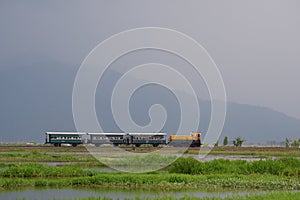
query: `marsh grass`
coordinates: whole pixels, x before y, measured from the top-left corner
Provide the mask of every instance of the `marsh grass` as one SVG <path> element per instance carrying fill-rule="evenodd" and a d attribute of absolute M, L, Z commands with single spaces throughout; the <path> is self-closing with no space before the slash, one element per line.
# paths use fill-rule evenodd
<path fill-rule="evenodd" d="M 260 194 L 256 194 L 241 196 L 234 195 L 232 196 L 223 198 L 219 197 L 205 197 L 200 199 L 205 200 L 263 200 L 292 200 L 299 200 L 300 194 L 300 192 L 270 192 L 272 193 Z M 133 200 L 184 200 L 197 200 L 201 198 L 197 197 L 190 196 L 178 197 L 170 196 L 167 196 L 163 197 L 158 197 L 148 198 L 150 197 L 142 198 L 138 197 L 132 198 L 125 198 L 128 200 L 132 199 Z M 84 198 L 76 198 L 76 200 L 112 200 L 112 198 L 106 197 L 88 197 Z"/>
<path fill-rule="evenodd" d="M 0 177 L 9 178 L 35 178 L 40 177 L 38 178 L 53 177 L 80 177 L 91 176 L 95 175 L 95 172 L 83 169 L 84 168 L 66 167 L 68 166 L 60 167 L 52 167 L 41 164 L 35 163 L 20 163 L 11 166 L 0 171 Z"/>
<path fill-rule="evenodd" d="M 98 161 L 88 161 L 86 162 L 82 162 L 66 163 L 58 164 L 57 167 L 69 167 L 86 168 L 98 168 L 107 167 L 106 165 Z"/>
<path fill-rule="evenodd" d="M 43 152 L 35 151 L 30 151 L 32 152 L 16 153 L 17 152 L 11 153 L 1 153 L 0 156 L 0 161 L 5 162 L 76 162 L 91 161 L 95 161 L 95 160 L 91 155 L 83 156 L 85 157 L 80 156 L 65 154 L 59 154 Z"/>
<path fill-rule="evenodd" d="M 208 153 L 211 155 L 241 155 L 257 157 L 265 158 L 272 157 L 300 157 L 300 149 L 296 148 L 291 148 L 275 147 L 269 148 L 271 147 L 237 147 L 239 148 L 233 147 L 226 147 L 218 146 L 220 147 L 215 147 L 215 148 L 208 152 L 204 149 L 200 150 L 204 153 Z M 190 149 L 185 153 L 192 154 L 199 154 L 199 149 Z"/>
<path fill-rule="evenodd" d="M 267 189 L 279 189 L 296 190 L 300 189 L 300 180 L 299 176 L 300 160 L 293 158 L 285 158 L 274 160 L 265 160 L 249 162 L 243 161 L 232 161 L 221 159 L 202 163 L 190 157 L 186 158 L 180 158 L 166 169 L 170 173 L 159 172 L 135 174 L 125 173 L 107 173 L 84 169 L 80 165 L 76 166 L 65 166 L 55 167 L 34 163 L 18 163 L 10 164 L 0 171 L 0 188 L 6 188 L 35 186 L 58 187 L 92 186 L 111 187 L 148 188 L 159 188 L 162 190 L 174 189 L 201 188 L 213 187 L 232 188 Z"/>
<path fill-rule="evenodd" d="M 0 187 L 3 188 L 28 187 L 33 186 L 60 187 L 83 187 L 81 186 L 96 187 L 100 186 L 103 187 L 145 188 L 159 188 L 160 190 L 183 189 L 210 188 L 208 187 L 217 188 L 228 188 L 235 189 L 239 188 L 248 189 L 277 189 L 296 190 L 300 189 L 299 179 L 293 178 L 280 177 L 272 175 L 198 175 L 176 174 L 135 174 L 113 173 L 98 173 L 94 175 L 88 173 L 80 177 L 75 177 L 79 174 L 72 174 L 66 177 L 66 175 L 60 176 L 60 173 L 49 173 L 44 176 L 45 178 L 40 178 L 34 177 L 28 178 L 8 178 L 2 177 L 0 180 Z M 44 175 L 39 175 L 41 177 Z"/>
<path fill-rule="evenodd" d="M 143 165 L 145 166 L 150 165 L 160 165 L 165 166 L 172 162 L 172 161 L 176 160 L 176 156 L 165 156 L 154 154 L 148 154 L 144 156 L 138 156 L 140 155 L 130 157 L 122 158 L 120 158 L 112 160 L 111 161 L 109 164 L 113 165 L 128 166 L 133 166 L 138 165 L 136 166 Z"/>
<path fill-rule="evenodd" d="M 295 158 L 289 158 L 271 159 L 248 162 L 243 160 L 234 160 L 232 161 L 224 159 L 219 159 L 207 162 L 200 162 L 191 157 L 185 158 L 180 158 L 167 168 L 169 172 L 173 173 L 196 174 L 240 174 L 244 175 L 257 174 L 268 174 L 282 176 L 294 176 L 299 177 L 300 173 L 300 160 Z"/>

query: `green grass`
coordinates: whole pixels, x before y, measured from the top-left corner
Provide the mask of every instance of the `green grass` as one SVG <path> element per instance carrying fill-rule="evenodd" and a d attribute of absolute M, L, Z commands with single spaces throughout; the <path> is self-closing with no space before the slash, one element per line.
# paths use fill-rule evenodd
<path fill-rule="evenodd" d="M 4 169 L 0 170 L 0 188 L 9 188 L 33 186 L 62 187 L 86 186 L 90 187 L 94 186 L 111 187 L 148 188 L 160 188 L 161 190 L 176 189 L 207 188 L 211 187 L 257 189 L 275 189 L 300 190 L 300 160 L 295 158 L 282 158 L 274 160 L 271 159 L 249 162 L 239 160 L 233 161 L 221 159 L 205 162 L 200 162 L 191 157 L 187 158 L 180 158 L 172 164 L 166 168 L 169 173 L 159 172 L 135 174 L 125 173 L 108 173 L 100 172 L 84 169 L 83 166 L 88 167 L 94 166 L 92 162 L 82 163 L 55 167 L 34 163 L 0 163 Z M 136 157 L 134 161 L 129 159 L 125 164 L 129 165 L 135 162 L 145 162 L 160 161 L 166 160 L 166 157 L 160 156 L 154 158 L 150 155 L 147 157 Z M 27 157 L 43 157 L 43 153 L 34 152 Z"/>
<path fill-rule="evenodd" d="M 162 167 L 167 166 L 175 160 L 176 160 L 176 156 L 164 156 L 152 154 L 147 154 L 149 155 L 142 156 L 138 155 L 130 157 L 122 157 L 118 156 L 114 157 L 101 157 L 100 155 L 96 161 L 80 162 L 69 164 L 64 163 L 64 164 L 58 166 L 80 167 L 90 168 L 101 167 L 112 166 L 110 167 L 118 169 L 122 171 L 123 170 L 134 172 L 142 172 L 149 171 L 160 170 Z"/>
<path fill-rule="evenodd" d="M 58 164 L 57 167 L 70 167 L 85 168 L 98 168 L 105 167 L 107 166 L 102 163 L 98 161 L 88 161 L 86 162 L 82 162 L 66 163 Z"/>
<path fill-rule="evenodd" d="M 0 162 L 0 168 L 8 167 L 10 164 L 4 162 Z"/>
<path fill-rule="evenodd" d="M 45 152 L 31 151 L 32 152 L 18 153 L 1 153 L 0 156 L 0 162 L 72 162 L 95 161 L 95 160 L 91 155 L 81 156 L 72 155 L 66 154 L 60 153 L 62 154 L 49 153 Z"/>
<path fill-rule="evenodd" d="M 40 177 L 38 178 L 59 177 L 80 177 L 91 176 L 95 175 L 95 172 L 87 170 L 82 169 L 84 168 L 66 167 L 68 166 L 62 167 L 52 167 L 40 164 L 34 163 L 18 163 L 20 164 L 15 164 L 8 167 L 0 171 L 0 177 L 7 178 L 35 178 Z"/>
<path fill-rule="evenodd" d="M 262 194 L 258 194 L 241 196 L 237 196 L 233 195 L 232 197 L 227 197 L 223 198 L 219 197 L 209 197 L 201 198 L 202 200 L 263 200 L 299 200 L 300 196 L 300 192 L 269 192 L 271 193 Z M 126 198 L 127 200 L 131 199 L 136 200 L 174 200 L 178 199 L 181 200 L 196 200 L 200 199 L 200 198 L 191 196 L 186 196 L 179 198 L 178 198 L 171 196 L 166 196 L 164 197 L 144 198 L 134 197 L 136 198 Z M 74 200 L 112 200 L 112 198 L 106 197 L 89 197 L 85 198 L 77 198 Z"/>
<path fill-rule="evenodd" d="M 105 161 L 111 165 L 120 166 L 138 166 L 143 165 L 146 167 L 152 165 L 158 165 L 165 166 L 172 162 L 172 161 L 176 160 L 176 156 L 164 156 L 151 153 L 150 153 L 144 156 L 140 156 L 137 154 L 136 156 L 121 158 L 118 157 L 114 159 L 109 160 Z M 99 158 L 100 162 L 102 158 Z"/>
<path fill-rule="evenodd" d="M 295 158 L 289 158 L 271 159 L 248 162 L 243 160 L 236 160 L 232 161 L 223 159 L 219 159 L 208 162 L 200 162 L 191 157 L 187 158 L 180 158 L 177 160 L 167 168 L 169 172 L 174 173 L 197 174 L 241 174 L 245 175 L 254 174 L 269 174 L 281 176 L 293 176 L 300 177 L 300 160 Z"/>
<path fill-rule="evenodd" d="M 295 158 L 289 158 L 271 159 L 248 162 L 243 160 L 234 160 L 232 161 L 223 159 L 219 159 L 207 162 L 200 162 L 191 157 L 178 159 L 164 170 L 171 173 L 194 174 L 208 175 L 215 174 L 237 174 L 241 175 L 260 174 L 267 174 L 281 176 L 296 177 L 300 177 L 300 160 Z M 85 168 L 96 167 L 104 167 L 102 163 L 88 161 L 90 162 L 81 162 L 68 165 L 64 165 L 56 167 L 52 167 L 32 162 L 33 163 L 12 163 L 8 164 L 4 163 L 0 163 L 1 167 L 9 167 L 0 171 L 0 176 L 4 176 L 4 173 L 9 174 L 16 177 L 20 176 L 22 170 L 25 171 L 30 169 L 31 171 L 40 173 L 54 171 L 62 168 L 69 171 L 74 171 Z M 138 156 L 125 159 L 124 162 L 119 162 L 120 164 L 128 166 L 141 163 L 145 163 L 150 165 L 153 163 L 161 163 L 175 159 L 172 157 L 167 157 L 161 156 L 150 155 L 143 157 Z"/>
<path fill-rule="evenodd" d="M 60 176 L 60 172 L 55 174 L 51 173 L 43 175 L 39 175 L 39 177 L 48 177 L 46 178 L 28 178 L 30 175 L 25 178 L 8 178 L 2 177 L 0 180 L 0 188 L 6 188 L 25 187 L 36 186 L 59 187 L 67 187 L 82 186 L 95 187 L 99 186 L 106 187 L 146 188 L 160 188 L 161 190 L 182 189 L 218 187 L 226 188 L 261 189 L 277 189 L 296 190 L 300 189 L 300 183 L 298 178 L 294 178 L 280 177 L 272 175 L 198 175 L 176 174 L 135 174 L 113 173 L 98 173 L 92 176 L 88 173 L 84 176 L 78 177 L 73 177 L 78 174 L 69 174 L 66 179 L 66 175 Z M 26 177 L 26 174 L 21 177 Z"/>
<path fill-rule="evenodd" d="M 52 145 L 10 145 L 7 148 L 8 145 L 0 145 L 0 152 L 5 152 L 3 153 L 12 152 L 30 152 L 34 151 L 43 152 L 47 152 L 51 151 L 52 152 L 87 152 L 86 148 L 85 147 L 80 145 L 77 147 L 76 148 L 70 147 L 64 146 L 66 147 L 55 147 Z"/>
<path fill-rule="evenodd" d="M 288 150 L 288 149 L 285 151 L 264 151 L 224 151 L 226 150 L 222 151 L 214 150 L 209 153 L 211 155 L 242 155 L 258 157 L 273 157 L 271 156 L 280 157 L 291 156 L 296 157 L 300 157 L 300 151 L 298 150 Z M 194 153 L 198 154 L 198 152 L 189 151 L 188 153 Z"/>
<path fill-rule="evenodd" d="M 291 148 L 275 147 L 271 148 L 267 147 L 237 147 L 239 148 L 234 147 L 230 147 L 228 146 L 224 147 L 220 146 L 221 147 L 214 147 L 209 153 L 209 155 L 241 155 L 257 157 L 261 157 L 265 158 L 270 157 L 300 157 L 300 149 L 296 148 Z M 199 150 L 194 150 L 190 149 L 185 153 L 194 154 L 199 154 Z M 205 149 L 203 149 L 201 153 L 205 153 Z"/>
<path fill-rule="evenodd" d="M 239 161 L 218 160 L 205 163 L 201 163 L 191 158 L 181 158 L 174 163 L 168 170 L 187 170 L 179 172 L 186 174 L 156 172 L 147 174 L 111 173 L 98 172 L 78 167 L 71 166 L 53 167 L 35 163 L 20 163 L 10 164 L 0 171 L 0 188 L 5 189 L 12 188 L 44 186 L 47 187 L 86 187 L 113 187 L 136 188 L 158 188 L 162 190 L 202 188 L 226 188 L 235 189 L 239 188 L 248 189 L 271 189 L 300 190 L 300 178 L 295 172 L 299 165 L 299 160 L 295 159 L 282 159 L 275 161 L 258 161 L 250 163 Z M 195 169 L 197 170 L 201 169 L 201 172 L 193 173 Z M 278 168 L 278 164 L 283 168 Z M 287 171 L 290 173 L 281 173 Z"/>
<path fill-rule="evenodd" d="M 81 146 L 76 148 L 70 147 L 64 147 L 56 148 L 49 146 L 45 145 L 41 145 L 41 147 L 38 146 L 34 148 L 27 148 L 21 146 L 11 147 L 6 147 L 0 148 L 0 162 L 71 162 L 92 161 L 96 160 L 90 155 L 85 147 Z M 262 158 L 266 158 L 275 156 L 282 157 L 300 157 L 300 149 L 292 148 L 285 148 L 277 147 L 279 148 L 259 147 L 241 147 L 237 148 L 231 147 L 216 147 L 208 154 L 213 155 L 242 155 Z M 134 152 L 138 154 L 140 152 L 150 152 L 150 150 L 137 148 Z M 199 154 L 199 150 L 188 150 L 187 153 L 194 154 Z M 84 154 L 75 155 L 76 152 L 80 152 Z M 202 152 L 205 152 L 205 148 Z"/>

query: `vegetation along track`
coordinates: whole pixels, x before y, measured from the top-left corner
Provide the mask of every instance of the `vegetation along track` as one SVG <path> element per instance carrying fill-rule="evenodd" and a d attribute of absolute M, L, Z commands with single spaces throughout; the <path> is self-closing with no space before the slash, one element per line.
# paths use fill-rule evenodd
<path fill-rule="evenodd" d="M 287 152 L 291 151 L 300 152 L 300 148 L 296 148 L 274 147 L 239 147 L 227 146 L 225 147 L 222 146 L 218 147 L 214 147 L 212 151 L 212 153 L 216 153 L 220 154 L 228 152 L 237 153 L 250 152 Z M 0 151 L 21 150 L 45 150 L 72 151 L 87 151 L 86 147 L 81 145 L 76 147 L 67 146 L 57 147 L 46 145 L 0 145 Z M 119 148 L 130 151 L 144 152 L 151 151 L 155 151 L 161 149 L 161 147 L 143 147 L 145 146 L 140 147 L 124 146 L 119 146 Z M 201 149 L 198 147 L 191 147 L 187 149 L 188 153 L 196 153 Z M 171 150 L 178 150 L 183 149 L 180 147 L 167 147 Z M 205 147 L 201 147 L 203 151 L 209 150 L 209 148 Z M 97 149 L 97 147 L 88 147 L 92 150 L 93 148 Z M 102 148 L 105 150 L 105 147 L 99 147 Z"/>

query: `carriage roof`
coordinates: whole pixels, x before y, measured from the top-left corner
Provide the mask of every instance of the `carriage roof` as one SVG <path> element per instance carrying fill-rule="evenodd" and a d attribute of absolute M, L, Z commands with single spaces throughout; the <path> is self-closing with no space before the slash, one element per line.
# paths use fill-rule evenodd
<path fill-rule="evenodd" d="M 129 133 L 129 135 L 134 135 L 149 136 L 155 136 L 159 135 L 164 136 L 168 134 L 166 133 Z"/>
<path fill-rule="evenodd" d="M 88 133 L 88 135 L 115 135 L 113 136 L 120 135 L 126 135 L 126 133 Z"/>
<path fill-rule="evenodd" d="M 46 132 L 47 135 L 84 135 L 87 133 L 79 132 Z"/>
<path fill-rule="evenodd" d="M 88 135 L 101 135 L 99 136 L 104 135 L 111 135 L 109 136 L 113 135 L 111 136 L 124 135 L 133 135 L 148 136 L 152 136 L 156 135 L 154 136 L 160 135 L 164 136 L 168 134 L 165 133 L 88 133 Z"/>

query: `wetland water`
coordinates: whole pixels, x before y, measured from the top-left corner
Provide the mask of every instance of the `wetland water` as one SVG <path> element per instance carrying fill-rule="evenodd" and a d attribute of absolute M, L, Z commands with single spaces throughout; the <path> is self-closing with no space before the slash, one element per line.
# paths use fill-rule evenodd
<path fill-rule="evenodd" d="M 77 187 L 73 188 L 27 188 L 20 190 L 16 188 L 9 190 L 0 190 L 0 200 L 13 199 L 68 199 L 92 197 L 107 197 L 115 199 L 136 198 L 136 197 L 143 198 L 163 197 L 166 196 L 178 197 L 178 198 L 186 196 L 200 197 L 220 197 L 222 198 L 234 196 L 240 196 L 258 194 L 266 193 L 271 191 L 255 190 L 248 190 L 224 189 L 216 188 L 209 190 L 198 189 L 192 190 L 172 190 L 164 191 L 163 188 L 157 188 L 160 190 L 144 190 L 132 188 L 131 189 L 111 188 L 92 188 L 86 187 L 82 188 Z M 208 161 L 221 158 L 231 160 L 243 160 L 252 161 L 259 160 L 261 159 L 256 157 L 245 155 L 209 155 L 204 158 L 206 159 L 201 161 Z M 53 167 L 61 165 L 75 164 L 78 162 L 39 162 L 39 163 Z M 112 173 L 117 171 L 108 167 L 102 167 L 88 168 L 82 167 L 88 169 L 95 171 L 102 172 L 108 172 Z M 199 155 L 191 154 L 185 154 L 184 157 L 190 156 L 197 159 Z"/>
<path fill-rule="evenodd" d="M 189 196 L 197 197 L 201 198 L 206 197 L 220 197 L 222 198 L 234 196 L 241 196 L 253 194 L 261 194 L 266 192 L 258 190 L 226 190 L 222 189 L 206 190 L 202 190 L 164 191 L 159 190 L 155 191 L 151 190 L 127 189 L 115 188 L 92 188 L 94 189 L 86 188 L 66 188 L 62 189 L 48 188 L 30 188 L 32 189 L 16 190 L 4 191 L 0 192 L 0 199 L 10 200 L 21 199 L 35 199 L 39 200 L 58 199 L 72 199 L 76 198 L 97 197 L 107 197 L 115 199 L 119 199 L 134 198 L 138 197 L 141 198 L 149 198 L 169 196 L 180 198 L 180 197 Z"/>

